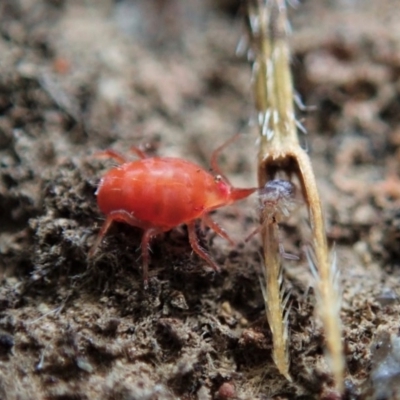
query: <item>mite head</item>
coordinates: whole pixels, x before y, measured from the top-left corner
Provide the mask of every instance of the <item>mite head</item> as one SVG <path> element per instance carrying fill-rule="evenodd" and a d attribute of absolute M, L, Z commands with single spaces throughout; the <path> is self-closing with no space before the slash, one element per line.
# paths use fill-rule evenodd
<path fill-rule="evenodd" d="M 214 209 L 222 206 L 231 204 L 239 200 L 246 198 L 257 190 L 257 188 L 249 188 L 245 189 L 233 187 L 227 179 L 219 174 L 214 177 L 214 181 L 212 186 L 208 195 L 210 205 L 209 209 Z"/>

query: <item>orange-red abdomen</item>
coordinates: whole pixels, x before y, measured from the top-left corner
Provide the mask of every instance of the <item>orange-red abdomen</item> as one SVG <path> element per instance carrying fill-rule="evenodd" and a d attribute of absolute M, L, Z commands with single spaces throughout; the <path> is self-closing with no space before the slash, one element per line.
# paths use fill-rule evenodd
<path fill-rule="evenodd" d="M 195 230 L 195 220 L 201 219 L 203 225 L 213 229 L 217 234 L 233 243 L 225 231 L 214 222 L 208 214 L 213 210 L 245 198 L 254 192 L 256 188 L 234 188 L 220 171 L 217 162 L 217 157 L 221 150 L 234 140 L 236 135 L 214 151 L 211 162 L 214 171 L 217 175 L 211 174 L 195 164 L 178 158 L 158 157 L 147 158 L 144 152 L 134 146 L 132 150 L 142 159 L 132 162 L 126 162 L 124 157 L 110 148 L 100 154 L 113 158 L 122 164 L 112 169 L 102 178 L 97 191 L 97 200 L 99 207 L 106 217 L 101 229 L 89 253 L 89 257 L 93 256 L 102 239 L 114 221 L 123 222 L 144 230 L 141 245 L 143 261 L 143 273 L 145 288 L 148 281 L 149 245 L 152 238 L 181 224 L 187 224 L 190 243 L 194 251 L 210 265 L 216 272 L 220 269 L 198 242 Z"/>
<path fill-rule="evenodd" d="M 98 205 L 103 213 L 107 215 L 114 211 L 123 210 L 133 216 L 142 223 L 144 227 L 157 227 L 164 231 L 171 229 L 176 226 L 199 218 L 205 213 L 219 207 L 230 203 L 230 185 L 220 180 L 198 166 L 188 161 L 176 158 L 160 157 L 154 157 L 126 163 L 112 169 L 102 178 L 97 194 Z"/>

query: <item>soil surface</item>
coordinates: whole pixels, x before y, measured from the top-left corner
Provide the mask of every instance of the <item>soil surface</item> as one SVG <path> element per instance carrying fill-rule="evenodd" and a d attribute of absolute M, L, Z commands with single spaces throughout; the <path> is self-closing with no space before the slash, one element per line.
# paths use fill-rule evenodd
<path fill-rule="evenodd" d="M 314 282 L 301 250 L 301 229 L 287 226 L 288 250 L 302 256 L 299 261 L 287 261 L 286 276 L 291 292 L 290 333 L 291 383 L 278 374 L 271 357 L 271 336 L 266 319 L 259 277 L 262 263 L 259 238 L 243 241 L 257 226 L 258 208 L 255 197 L 212 214 L 238 244 L 232 246 L 209 230 L 198 232 L 202 244 L 222 268 L 217 274 L 191 251 L 184 225 L 157 238 L 152 242 L 149 289 L 143 289 L 140 253 L 141 230 L 116 222 L 91 260 L 87 256 L 104 219 L 97 206 L 95 192 L 101 176 L 116 163 L 94 155 L 109 147 L 128 155 L 131 145 L 145 145 L 149 154 L 184 157 L 208 169 L 212 150 L 239 131 L 245 135 L 225 150 L 219 164 L 236 187 L 256 185 L 257 135 L 252 122 L 251 65 L 234 51 L 244 31 L 238 1 L 222 1 L 1 0 L 0 9 L 0 399 L 35 399 L 58 400 L 87 399 L 336 399 L 400 399 L 400 269 L 400 12 L 396 1 L 305 1 L 291 12 L 294 81 L 305 104 L 315 106 L 314 111 L 299 112 L 309 133 L 302 137 L 315 167 L 326 216 L 328 238 L 336 245 L 343 297 L 342 316 L 347 367 L 345 394 L 336 393 L 324 357 L 324 334 L 314 315 Z"/>

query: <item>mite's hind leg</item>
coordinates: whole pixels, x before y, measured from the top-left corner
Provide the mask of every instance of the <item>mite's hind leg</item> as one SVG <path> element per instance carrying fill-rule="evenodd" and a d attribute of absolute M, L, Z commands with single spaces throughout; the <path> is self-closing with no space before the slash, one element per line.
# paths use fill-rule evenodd
<path fill-rule="evenodd" d="M 215 231 L 218 235 L 227 240 L 231 245 L 235 245 L 234 241 L 231 239 L 224 229 L 220 226 L 214 221 L 213 222 L 212 218 L 207 214 L 202 217 L 202 224 L 206 225 L 207 226 L 211 229 Z"/>
<path fill-rule="evenodd" d="M 127 212 L 123 210 L 118 210 L 112 212 L 108 215 L 99 232 L 95 241 L 88 254 L 88 258 L 92 258 L 111 225 L 113 221 L 125 222 L 130 225 L 144 229 L 146 228 L 141 221 L 137 220 L 137 219 Z"/>
<path fill-rule="evenodd" d="M 143 150 L 136 146 L 131 146 L 130 149 L 130 151 L 134 153 L 141 159 L 149 158 L 148 157 L 148 156 Z"/>
<path fill-rule="evenodd" d="M 216 271 L 220 271 L 220 269 L 216 263 L 214 261 L 200 245 L 199 245 L 197 236 L 195 230 L 195 221 L 193 221 L 187 224 L 188 228 L 189 237 L 189 241 L 194 252 L 203 259 Z"/>
<path fill-rule="evenodd" d="M 262 229 L 262 227 L 260 226 L 256 228 L 245 238 L 244 243 L 246 243 L 250 241 L 255 235 L 261 233 Z"/>
<path fill-rule="evenodd" d="M 148 276 L 149 254 L 149 245 L 152 238 L 157 235 L 163 232 L 162 230 L 158 228 L 148 227 L 148 225 L 144 224 L 139 220 L 126 211 L 122 210 L 118 210 L 110 213 L 107 217 L 96 239 L 94 244 L 89 252 L 89 258 L 92 257 L 99 246 L 103 238 L 107 232 L 113 221 L 123 222 L 135 227 L 138 227 L 144 230 L 141 242 L 141 247 L 143 266 L 143 273 L 144 287 L 147 288 L 148 286 Z"/>
<path fill-rule="evenodd" d="M 142 269 L 144 285 L 144 288 L 147 289 L 148 287 L 148 270 L 149 262 L 150 256 L 149 258 L 150 243 L 152 238 L 157 235 L 163 232 L 162 230 L 155 228 L 149 228 L 147 229 L 146 229 L 142 237 L 141 245 L 142 259 L 143 264 Z"/>
<path fill-rule="evenodd" d="M 119 164 L 123 164 L 128 162 L 128 161 L 123 155 L 116 151 L 111 149 L 105 149 L 107 150 L 97 152 L 95 153 L 95 157 L 98 158 L 111 158 L 118 162 Z"/>
<path fill-rule="evenodd" d="M 97 152 L 95 153 L 95 157 L 99 158 L 103 158 L 107 157 L 113 159 L 120 164 L 124 164 L 130 161 L 124 156 L 118 152 L 112 149 L 105 149 L 107 150 Z M 141 159 L 147 158 L 147 157 L 146 153 L 139 148 L 134 146 L 133 146 L 129 149 L 133 152 Z"/>
<path fill-rule="evenodd" d="M 102 226 L 99 233 L 98 234 L 94 243 L 89 251 L 88 256 L 89 259 L 93 257 L 103 238 L 107 232 L 111 225 L 114 220 L 115 219 L 110 216 L 108 216 Z"/>

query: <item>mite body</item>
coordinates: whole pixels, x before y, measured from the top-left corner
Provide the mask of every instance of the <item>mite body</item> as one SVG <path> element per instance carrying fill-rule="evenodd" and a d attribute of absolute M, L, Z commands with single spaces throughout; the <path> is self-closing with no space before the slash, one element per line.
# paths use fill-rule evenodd
<path fill-rule="evenodd" d="M 217 208 L 231 204 L 252 194 L 257 188 L 241 189 L 233 187 L 220 171 L 217 162 L 217 158 L 221 150 L 236 138 L 236 136 L 214 151 L 211 162 L 212 168 L 216 175 L 211 174 L 192 162 L 177 158 L 165 157 L 148 157 L 139 148 L 131 148 L 140 157 L 138 161 L 129 162 L 122 156 L 112 150 L 107 150 L 101 154 L 114 158 L 121 164 L 107 172 L 101 180 L 97 192 L 97 200 L 100 210 L 106 215 L 106 219 L 88 256 L 93 255 L 107 231 L 113 221 L 123 222 L 144 230 L 141 245 L 143 264 L 143 276 L 146 287 L 148 279 L 149 245 L 152 238 L 160 233 L 168 231 L 181 224 L 188 224 L 189 240 L 193 250 L 216 270 L 220 269 L 213 260 L 199 244 L 195 231 L 195 221 L 201 218 L 201 222 L 232 243 L 226 232 L 210 218 L 209 213 Z"/>

